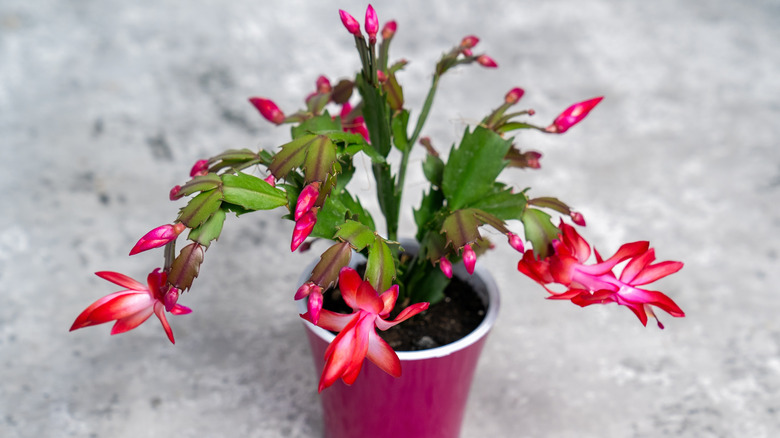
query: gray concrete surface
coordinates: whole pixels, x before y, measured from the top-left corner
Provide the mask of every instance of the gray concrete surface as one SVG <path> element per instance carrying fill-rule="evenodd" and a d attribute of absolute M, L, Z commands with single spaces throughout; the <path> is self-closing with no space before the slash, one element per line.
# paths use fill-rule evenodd
<path fill-rule="evenodd" d="M 185 180 L 191 163 L 229 147 L 274 147 L 287 137 L 259 118 L 245 100 L 254 94 L 274 98 L 284 110 L 294 110 L 322 72 L 334 78 L 350 75 L 359 63 L 337 18 L 338 7 L 362 16 L 364 2 L 165 1 L 4 0 L 0 6 L 0 437 L 314 437 L 322 433 L 315 374 L 291 297 L 300 266 L 314 257 L 287 252 L 291 223 L 276 221 L 277 213 L 230 220 L 219 242 L 210 249 L 197 286 L 181 300 L 195 313 L 171 319 L 178 345 L 169 344 L 156 321 L 111 339 L 108 325 L 69 333 L 70 323 L 87 304 L 116 288 L 91 274 L 98 270 L 117 270 L 139 278 L 162 261 L 159 252 L 125 256 L 140 234 L 173 218 L 179 205 L 167 201 L 168 188 Z M 780 435 L 780 307 L 778 299 L 780 232 L 780 107 L 777 102 L 780 85 L 780 4 L 776 1 L 558 1 L 375 1 L 380 20 L 400 20 L 393 55 L 413 61 L 401 77 L 413 107 L 419 108 L 435 57 L 468 33 L 483 38 L 479 47 L 499 61 L 499 70 L 464 69 L 445 77 L 427 134 L 442 147 L 454 141 L 466 123 L 480 119 L 513 86 L 523 86 L 542 124 L 571 102 L 601 94 L 607 97 L 585 123 L 560 138 L 523 133 L 520 143 L 545 153 L 542 172 L 511 172 L 515 185 L 562 197 L 586 215 L 586 236 L 607 254 L 626 241 L 649 239 L 660 258 L 685 261 L 684 271 L 658 284 L 688 313 L 686 319 L 664 317 L 667 329 L 643 328 L 629 311 L 612 305 L 582 310 L 570 304 L 544 301 L 545 292 L 515 271 L 517 255 L 504 244 L 486 257 L 502 289 L 504 305 L 476 378 L 462 437 L 771 437 Z M 368 176 L 356 178 L 356 190 L 366 192 Z M 420 171 L 411 176 L 411 192 L 420 188 Z"/>

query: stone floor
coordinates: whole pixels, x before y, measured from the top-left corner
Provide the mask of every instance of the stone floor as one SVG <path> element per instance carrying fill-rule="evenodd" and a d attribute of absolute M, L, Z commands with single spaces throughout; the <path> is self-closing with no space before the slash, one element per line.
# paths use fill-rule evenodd
<path fill-rule="evenodd" d="M 175 1 L 4 0 L 0 7 L 0 437 L 317 437 L 322 428 L 315 373 L 291 296 L 300 268 L 315 255 L 287 252 L 291 227 L 274 212 L 229 220 L 220 241 L 209 249 L 199 280 L 181 302 L 195 310 L 191 315 L 170 318 L 178 343 L 172 347 L 154 320 L 129 333 L 110 338 L 108 325 L 69 333 L 70 323 L 87 304 L 117 289 L 91 273 L 111 269 L 139 278 L 162 261 L 159 250 L 127 258 L 128 250 L 147 229 L 173 220 L 179 205 L 168 201 L 168 188 L 185 180 L 192 162 L 230 147 L 275 148 L 287 135 L 261 119 L 245 100 L 254 95 L 271 97 L 286 111 L 296 110 L 320 73 L 335 79 L 351 75 L 358 65 L 352 41 L 338 21 L 338 7 L 361 17 L 366 4 L 358 1 Z M 544 152 L 541 172 L 508 172 L 513 185 L 564 199 L 584 214 L 589 224 L 583 233 L 605 254 L 629 240 L 651 240 L 660 260 L 684 260 L 683 271 L 658 283 L 688 314 L 682 319 L 661 315 L 667 328 L 643 327 L 628 310 L 613 305 L 580 309 L 568 303 L 545 301 L 545 292 L 514 270 L 518 255 L 502 243 L 480 261 L 490 266 L 503 293 L 503 307 L 475 379 L 462 437 L 780 437 L 780 268 L 780 148 L 780 50 L 780 4 L 776 1 L 508 1 L 377 1 L 380 22 L 393 17 L 400 22 L 392 56 L 412 61 L 400 76 L 411 108 L 420 108 L 436 57 L 469 33 L 482 38 L 479 47 L 500 63 L 500 69 L 463 68 L 445 76 L 426 132 L 442 150 L 498 103 L 509 88 L 521 86 L 542 125 L 572 102 L 600 95 L 607 97 L 582 125 L 562 136 L 522 133 L 519 144 Z M 409 207 L 419 199 L 422 177 L 418 170 L 410 178 Z M 368 173 L 355 177 L 355 190 L 369 197 Z M 424 154 L 413 155 L 415 170 Z"/>

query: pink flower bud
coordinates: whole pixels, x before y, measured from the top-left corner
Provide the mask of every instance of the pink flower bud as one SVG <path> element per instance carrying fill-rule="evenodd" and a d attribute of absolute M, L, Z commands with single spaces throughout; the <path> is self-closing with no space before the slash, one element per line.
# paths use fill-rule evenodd
<path fill-rule="evenodd" d="M 378 18 L 376 13 L 373 7 L 369 4 L 366 11 L 365 20 L 365 29 L 369 37 L 370 44 L 376 44 L 376 35 L 378 31 Z"/>
<path fill-rule="evenodd" d="M 291 251 L 294 252 L 305 240 L 311 233 L 316 223 L 317 219 L 316 213 L 312 210 L 310 210 L 304 214 L 296 221 L 291 243 Z"/>
<path fill-rule="evenodd" d="M 387 77 L 382 70 L 377 70 L 377 76 L 378 80 L 380 83 L 384 83 L 387 81 Z"/>
<path fill-rule="evenodd" d="M 507 234 L 508 238 L 508 241 L 511 247 L 512 247 L 519 252 L 522 253 L 524 252 L 524 246 L 523 239 L 519 236 L 513 233 L 509 233 Z"/>
<path fill-rule="evenodd" d="M 175 185 L 170 191 L 169 195 L 169 199 L 172 201 L 180 199 L 183 195 L 180 194 L 181 190 L 181 186 L 179 185 Z"/>
<path fill-rule="evenodd" d="M 514 104 L 520 100 L 524 94 L 524 90 L 521 88 L 516 87 L 511 90 L 506 94 L 505 98 L 505 102 L 509 104 Z"/>
<path fill-rule="evenodd" d="M 463 38 L 460 44 L 460 47 L 468 49 L 475 47 L 479 41 L 479 38 L 473 35 L 470 35 Z"/>
<path fill-rule="evenodd" d="M 452 278 L 453 273 L 452 269 L 452 265 L 450 261 L 445 257 L 441 257 L 439 261 L 439 266 L 441 270 L 447 277 L 448 278 Z"/>
<path fill-rule="evenodd" d="M 332 87 L 330 82 L 326 76 L 322 75 L 320 76 L 319 76 L 316 82 L 317 92 L 321 94 L 323 94 L 328 93 L 332 91 Z"/>
<path fill-rule="evenodd" d="M 350 33 L 356 36 L 361 36 L 360 26 L 355 18 L 345 11 L 339 9 L 339 14 L 343 25 L 348 31 Z"/>
<path fill-rule="evenodd" d="M 298 198 L 294 215 L 294 219 L 297 221 L 302 215 L 311 210 L 315 203 L 319 195 L 319 190 L 320 182 L 314 182 L 307 185 L 301 192 Z"/>
<path fill-rule="evenodd" d="M 322 288 L 317 285 L 312 285 L 311 292 L 308 298 L 307 306 L 312 323 L 317 324 L 320 314 L 322 308 L 323 302 Z"/>
<path fill-rule="evenodd" d="M 552 133 L 563 133 L 586 117 L 589 112 L 604 98 L 602 97 L 598 97 L 577 103 L 571 106 L 564 111 L 555 119 L 551 125 L 546 128 L 546 131 Z"/>
<path fill-rule="evenodd" d="M 388 39 L 393 37 L 397 30 L 397 24 L 395 20 L 391 20 L 386 23 L 383 27 L 381 34 L 383 39 Z"/>
<path fill-rule="evenodd" d="M 187 227 L 181 222 L 174 224 L 165 224 L 150 231 L 141 238 L 132 249 L 129 255 L 133 255 L 144 251 L 162 246 L 176 239 Z"/>
<path fill-rule="evenodd" d="M 576 224 L 580 226 L 586 226 L 586 223 L 584 217 L 581 213 L 572 211 L 570 214 L 571 220 Z"/>
<path fill-rule="evenodd" d="M 461 52 L 464 56 L 469 57 L 473 56 L 473 52 L 471 49 L 467 48 L 463 48 L 462 50 L 461 48 Z"/>
<path fill-rule="evenodd" d="M 163 300 L 165 307 L 166 311 L 170 312 L 176 305 L 180 294 L 179 293 L 178 289 L 174 287 L 170 287 L 168 291 L 164 295 Z"/>
<path fill-rule="evenodd" d="M 273 187 L 277 186 L 276 185 L 276 181 L 275 178 L 273 174 L 269 174 L 265 179 L 264 177 L 264 181 L 271 185 Z"/>
<path fill-rule="evenodd" d="M 203 159 L 195 162 L 190 172 L 190 177 L 200 176 L 208 174 L 208 160 Z"/>
<path fill-rule="evenodd" d="M 463 248 L 463 262 L 465 266 L 467 271 L 470 275 L 474 272 L 476 260 L 476 255 L 472 248 L 471 248 L 470 244 L 466 244 Z"/>
<path fill-rule="evenodd" d="M 483 54 L 477 57 L 476 60 L 479 64 L 485 67 L 490 68 L 494 68 L 498 67 L 497 63 L 491 58 L 488 56 Z"/>
<path fill-rule="evenodd" d="M 526 166 L 533 169 L 537 169 L 541 168 L 540 161 L 542 154 L 538 152 L 534 151 L 528 151 L 523 154 L 526 162 Z"/>
<path fill-rule="evenodd" d="M 285 115 L 274 102 L 269 99 L 254 97 L 249 99 L 250 103 L 257 109 L 266 120 L 278 125 L 283 123 L 285 119 Z"/>

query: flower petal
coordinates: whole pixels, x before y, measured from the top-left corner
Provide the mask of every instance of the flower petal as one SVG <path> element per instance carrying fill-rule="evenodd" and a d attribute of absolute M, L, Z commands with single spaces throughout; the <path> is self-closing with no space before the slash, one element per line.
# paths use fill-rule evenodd
<path fill-rule="evenodd" d="M 372 332 L 369 337 L 369 345 L 367 353 L 367 358 L 381 369 L 394 377 L 400 377 L 402 372 L 400 361 L 396 353 L 376 332 Z"/>
<path fill-rule="evenodd" d="M 138 291 L 143 291 L 148 289 L 144 285 L 137 281 L 123 274 L 115 272 L 109 271 L 102 271 L 94 273 L 98 276 L 108 281 L 128 289 Z"/>
<path fill-rule="evenodd" d="M 344 300 L 349 307 L 356 310 L 359 309 L 356 298 L 357 296 L 357 291 L 363 281 L 358 273 L 353 268 L 345 267 L 340 270 L 339 277 L 339 288 Z"/>
<path fill-rule="evenodd" d="M 112 328 L 111 335 L 123 333 L 133 329 L 137 327 L 148 319 L 153 313 L 153 309 L 149 307 L 124 318 L 118 319 Z"/>

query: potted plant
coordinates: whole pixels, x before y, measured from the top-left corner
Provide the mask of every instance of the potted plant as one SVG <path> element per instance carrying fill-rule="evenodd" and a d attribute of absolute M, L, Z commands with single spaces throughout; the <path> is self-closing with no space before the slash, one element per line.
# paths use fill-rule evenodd
<path fill-rule="evenodd" d="M 583 307 L 599 303 L 616 303 L 628 307 L 643 324 L 656 317 L 654 306 L 678 318 L 685 314 L 667 295 L 643 287 L 682 268 L 682 262 L 657 262 L 648 242 L 626 243 L 608 258 L 597 253 L 570 222 L 584 228 L 584 217 L 554 196 L 532 196 L 529 188 L 518 190 L 497 179 L 505 168 L 538 169 L 541 153 L 518 148 L 512 136 L 519 130 L 553 135 L 562 134 L 585 118 L 603 100 L 600 96 L 571 105 L 546 125 L 532 124 L 533 109 L 514 110 L 525 91 L 512 87 L 500 103 L 475 126 L 466 128 L 459 143 L 444 154 L 423 131 L 442 77 L 457 66 L 476 64 L 490 69 L 498 66 L 490 56 L 473 53 L 479 38 L 469 35 L 442 56 L 435 65 L 426 100 L 415 116 L 406 106 L 399 78 L 407 61 L 391 61 L 389 49 L 398 27 L 392 20 L 380 27 L 376 11 L 369 5 L 365 14 L 364 35 L 359 22 L 345 11 L 339 11 L 341 21 L 355 42 L 363 68 L 354 76 L 333 84 L 324 76 L 317 78 L 315 89 L 305 97 L 305 109 L 287 115 L 270 99 L 255 97 L 248 99 L 265 119 L 277 125 L 291 125 L 291 140 L 274 150 L 231 149 L 194 163 L 188 181 L 170 191 L 171 200 L 189 199 L 172 223 L 153 228 L 136 243 L 129 255 L 162 246 L 165 263 L 148 274 L 146 285 L 116 272 L 102 271 L 97 275 L 125 289 L 96 300 L 79 315 L 70 330 L 115 321 L 111 335 L 132 330 L 155 313 L 171 342 L 175 340 L 165 314 L 190 314 L 190 309 L 178 303 L 181 293 L 191 288 L 209 246 L 218 238 L 229 213 L 240 216 L 260 210 L 282 209 L 293 224 L 291 251 L 308 249 L 314 239 L 332 241 L 290 296 L 305 303 L 301 316 L 305 320 L 316 359 L 323 370 L 318 390 L 338 394 L 336 407 L 325 409 L 334 416 L 349 410 L 354 417 L 368 417 L 377 382 L 357 391 L 363 374 L 379 376 L 385 391 L 406 374 L 418 375 L 415 353 L 405 364 L 380 333 L 448 305 L 454 270 L 467 278 L 474 273 L 478 257 L 493 246 L 479 231 L 484 227 L 494 228 L 518 253 L 518 271 L 542 285 L 551 299 L 566 300 Z M 416 231 L 399 231 L 398 226 L 410 153 L 418 144 L 428 152 L 422 169 L 429 184 L 414 212 Z M 349 182 L 356 169 L 355 157 L 362 154 L 370 160 L 379 208 L 387 228 L 378 230 L 372 213 L 350 191 Z M 446 414 L 455 425 L 445 435 L 457 435 L 473 367 L 489 326 L 480 325 L 470 344 L 475 353 L 457 353 L 445 346 L 439 357 L 466 354 L 471 362 L 452 377 L 467 381 L 452 414 Z M 487 299 L 494 282 L 484 273 L 475 284 L 485 304 L 488 324 L 495 319 L 497 296 Z M 387 416 L 418 410 L 430 393 L 413 403 L 407 394 L 394 402 L 406 407 L 381 411 L 378 421 L 387 423 Z M 341 408 L 351 388 L 362 394 L 352 409 Z M 332 435 L 344 436 L 349 419 L 341 418 Z M 189 242 L 176 253 L 177 237 L 186 230 Z M 422 379 L 443 379 L 446 373 L 438 372 Z M 432 406 L 418 417 L 431 417 Z M 396 386 L 419 388 L 420 382 Z M 414 238 L 410 243 L 399 243 L 399 238 Z M 393 431 L 396 435 L 413 436 L 405 431 Z M 412 427 L 424 420 L 411 419 Z M 360 268 L 354 261 L 363 256 Z"/>

